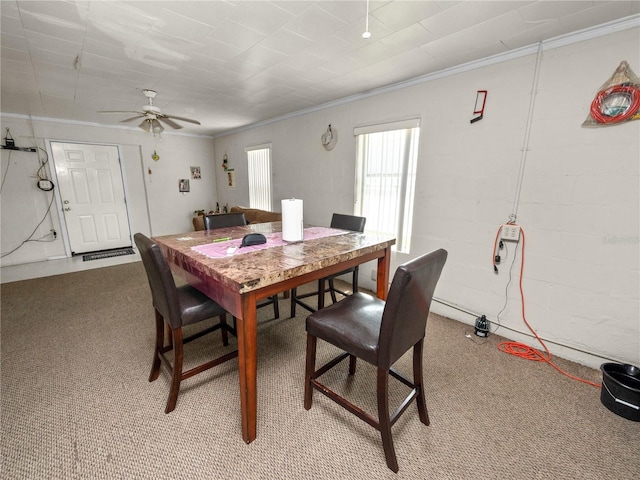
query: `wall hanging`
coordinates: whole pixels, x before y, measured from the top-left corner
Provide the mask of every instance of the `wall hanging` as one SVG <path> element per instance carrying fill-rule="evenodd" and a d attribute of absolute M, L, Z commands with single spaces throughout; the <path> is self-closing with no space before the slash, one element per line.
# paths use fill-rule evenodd
<path fill-rule="evenodd" d="M 474 113 L 475 117 L 470 120 L 470 123 L 474 123 L 482 119 L 486 102 L 487 90 L 478 90 L 477 92 L 473 115 Z"/>
<path fill-rule="evenodd" d="M 231 189 L 235 189 L 236 187 L 236 180 L 235 169 L 228 169 L 226 170 L 227 174 L 227 178 L 228 188 Z"/>
<path fill-rule="evenodd" d="M 601 86 L 591 104 L 590 112 L 582 126 L 588 127 L 593 126 L 604 126 L 617 124 L 631 120 L 640 119 L 640 81 L 626 61 L 622 61 L 608 81 Z"/>
<path fill-rule="evenodd" d="M 335 146 L 337 142 L 337 131 L 329 124 L 327 129 L 325 133 L 321 137 L 321 141 L 324 148 L 328 151 L 332 150 Z"/>

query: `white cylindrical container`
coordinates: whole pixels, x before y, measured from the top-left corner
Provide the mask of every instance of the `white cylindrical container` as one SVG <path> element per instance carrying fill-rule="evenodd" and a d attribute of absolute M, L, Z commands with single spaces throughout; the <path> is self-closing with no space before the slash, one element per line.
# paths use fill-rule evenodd
<path fill-rule="evenodd" d="M 284 199 L 281 201 L 282 213 L 282 237 L 284 241 L 291 242 L 303 241 L 303 200 L 299 199 Z"/>

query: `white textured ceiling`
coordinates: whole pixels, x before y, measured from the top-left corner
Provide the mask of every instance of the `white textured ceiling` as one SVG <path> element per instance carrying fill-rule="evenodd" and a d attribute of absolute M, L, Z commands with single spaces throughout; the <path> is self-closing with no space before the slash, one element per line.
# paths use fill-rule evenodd
<path fill-rule="evenodd" d="M 364 39 L 367 0 L 349 1 L 26 1 L 1 0 L 1 112 L 136 127 L 138 121 L 120 122 L 132 115 L 98 114 L 100 110 L 139 110 L 146 102 L 142 89 L 157 90 L 155 104 L 166 114 L 198 119 L 202 126 L 181 122 L 183 132 L 212 135 L 344 98 L 639 13 L 640 1 L 371 1 L 369 7 L 369 39 Z"/>

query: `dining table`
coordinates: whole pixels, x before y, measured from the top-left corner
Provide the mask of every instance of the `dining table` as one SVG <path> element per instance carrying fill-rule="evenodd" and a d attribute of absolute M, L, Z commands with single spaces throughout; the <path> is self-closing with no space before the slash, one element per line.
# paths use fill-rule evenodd
<path fill-rule="evenodd" d="M 301 241 L 284 241 L 282 233 L 282 222 L 270 222 L 242 226 L 151 237 L 153 241 L 160 247 L 174 274 L 178 275 L 219 304 L 236 319 L 242 436 L 246 443 L 252 442 L 257 436 L 257 347 L 258 337 L 256 305 L 258 301 L 370 261 L 377 261 L 376 276 L 376 296 L 386 300 L 390 277 L 391 248 L 395 243 L 395 237 L 305 225 Z M 243 237 L 252 233 L 261 233 L 267 241 L 263 244 L 241 247 Z"/>

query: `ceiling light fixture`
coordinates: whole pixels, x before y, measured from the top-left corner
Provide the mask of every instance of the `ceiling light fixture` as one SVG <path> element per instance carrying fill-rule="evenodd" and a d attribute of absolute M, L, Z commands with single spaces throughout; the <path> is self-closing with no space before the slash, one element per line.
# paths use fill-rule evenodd
<path fill-rule="evenodd" d="M 155 134 L 159 134 L 163 132 L 165 130 L 157 119 L 153 119 L 152 121 L 151 119 L 151 124 L 152 130 L 155 137 Z"/>
<path fill-rule="evenodd" d="M 164 130 L 164 128 L 159 121 L 155 118 L 147 118 L 141 122 L 138 126 L 141 129 L 146 132 L 151 133 L 155 136 L 156 134 L 160 135 Z"/>
<path fill-rule="evenodd" d="M 146 132 L 150 132 L 151 130 L 151 125 L 149 120 L 145 119 L 139 124 L 139 128 L 140 128 Z"/>
<path fill-rule="evenodd" d="M 362 35 L 362 38 L 366 39 L 370 38 L 371 34 L 369 31 L 369 0 L 367 0 L 366 3 L 366 20 L 365 31 Z"/>

